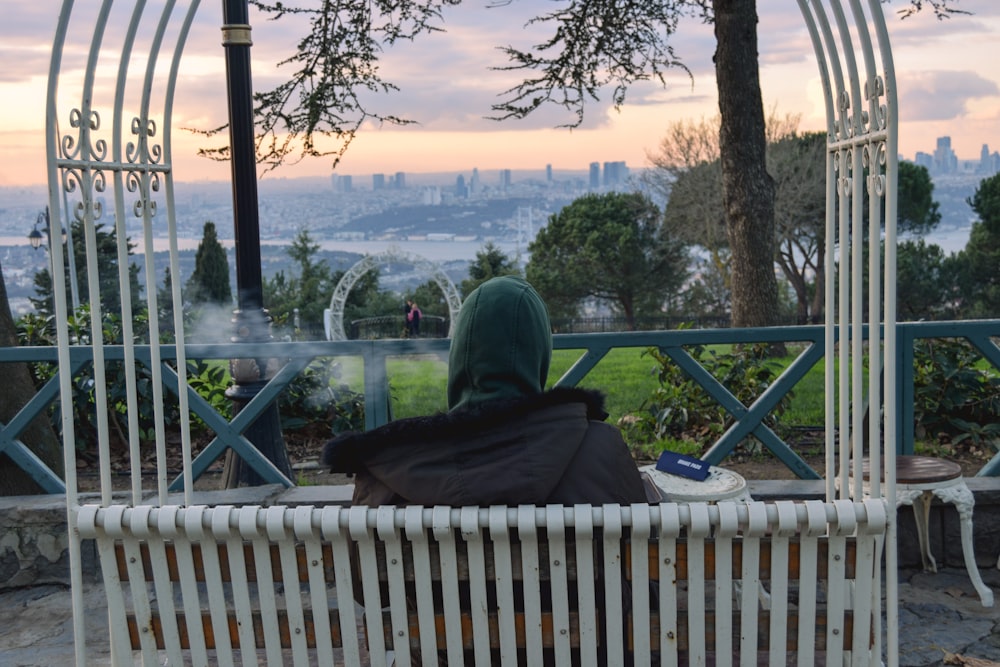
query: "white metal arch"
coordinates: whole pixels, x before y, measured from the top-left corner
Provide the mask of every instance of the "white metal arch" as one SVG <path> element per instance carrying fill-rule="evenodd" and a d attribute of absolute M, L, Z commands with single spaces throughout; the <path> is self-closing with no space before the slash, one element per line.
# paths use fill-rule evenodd
<path fill-rule="evenodd" d="M 860 495 L 861 467 L 865 394 L 871 399 L 871 415 L 883 414 L 884 420 L 872 419 L 867 441 L 884 444 L 885 488 L 879 488 L 878 456 L 873 456 L 872 493 L 895 507 L 896 399 L 895 275 L 897 146 L 896 84 L 887 31 L 879 0 L 797 0 L 811 38 L 823 88 L 827 119 L 827 312 L 827 499 Z M 53 46 L 46 105 L 49 205 L 54 221 L 83 222 L 95 330 L 91 333 L 96 387 L 106 387 L 98 283 L 94 231 L 97 220 L 116 225 L 119 244 L 129 237 L 145 245 L 150 262 L 154 228 L 166 228 L 171 247 L 171 276 L 179 276 L 174 212 L 171 143 L 173 96 L 185 43 L 199 0 L 125 3 L 63 1 Z M 81 542 L 76 529 L 81 507 L 75 473 L 72 377 L 68 371 L 60 374 L 76 659 L 76 665 L 87 664 Z M 157 399 L 156 494 L 143 493 L 136 422 L 129 421 L 129 442 L 136 525 L 152 505 L 175 507 L 167 496 L 167 471 L 162 422 L 163 401 Z M 72 367 L 62 245 L 52 244 L 59 364 L 63 371 Z M 898 665 L 895 523 L 891 519 L 886 537 L 887 665 Z M 113 650 L 118 661 L 131 659 L 120 589 L 115 592 L 116 575 L 110 568 L 104 572 L 109 596 L 120 596 L 110 608 Z M 405 260 L 399 251 L 365 258 L 338 285 L 331 303 L 343 338 L 343 302 L 355 281 L 380 263 Z M 102 507 L 123 517 L 124 508 L 112 502 L 109 427 L 105 420 L 98 427 Z M 884 345 L 865 346 L 861 332 L 865 322 L 862 266 L 863 244 L 868 243 L 871 275 L 868 321 L 884 325 Z M 182 446 L 185 504 L 192 505 L 192 462 L 186 391 L 178 397 L 183 428 Z M 460 304 L 456 289 L 439 268 L 423 258 L 405 257 L 443 287 L 454 323 Z M 177 386 L 186 386 L 180 282 L 175 279 L 172 290 L 178 346 Z M 128 261 L 119 261 L 123 326 L 130 326 Z M 147 266 L 145 296 L 150 312 L 158 312 L 156 274 Z M 125 332 L 125 370 L 135 369 L 134 332 Z M 148 635 L 143 637 L 143 659 L 149 664 L 162 661 Z M 132 378 L 126 379 L 130 419 L 139 412 Z M 862 382 L 866 353 L 872 369 L 884 366 L 884 373 L 870 372 L 869 385 Z M 866 241 L 862 229 L 866 192 L 871 223 Z M 151 345 L 153 375 L 159 374 L 158 345 Z M 881 259 L 878 221 L 884 221 L 885 256 Z M 156 318 L 150 318 L 149 341 L 159 341 Z M 105 418 L 102 391 L 97 390 L 98 418 Z M 274 508 L 279 530 L 288 518 Z M 834 349 L 840 350 L 839 372 L 834 372 Z M 184 663 L 185 655 L 167 655 L 169 662 Z M 193 661 L 208 663 L 203 648 Z M 131 593 L 143 597 L 147 590 L 139 585 Z M 125 230 L 126 219 L 143 231 Z M 876 665 L 882 647 L 870 651 Z M 833 268 L 839 263 L 839 283 L 834 281 Z M 878 623 L 881 617 L 876 608 L 871 621 Z M 200 621 L 191 628 L 202 633 Z"/>
<path fill-rule="evenodd" d="M 439 265 L 421 256 L 403 251 L 393 246 L 385 251 L 374 255 L 367 255 L 348 270 L 337 284 L 332 295 L 328 315 L 327 337 L 331 340 L 347 340 L 343 322 L 343 314 L 346 300 L 356 282 L 373 269 L 393 263 L 407 263 L 412 265 L 425 275 L 429 276 L 442 290 L 449 308 L 449 327 L 448 336 L 451 337 L 456 319 L 461 306 L 461 297 L 451 280 Z"/>
<path fill-rule="evenodd" d="M 888 516 L 895 517 L 895 476 L 897 447 L 896 330 L 896 244 L 898 112 L 896 82 L 887 28 L 879 0 L 797 0 L 813 44 L 823 89 L 827 121 L 827 153 L 825 361 L 826 389 L 826 498 L 861 498 L 865 493 L 884 500 Z M 896 523 L 893 517 L 886 526 L 886 665 L 899 665 Z M 869 257 L 868 312 L 864 312 L 865 293 L 863 257 L 866 243 Z M 862 460 L 870 454 L 870 489 L 863 488 Z M 880 623 L 879 599 L 873 600 L 873 623 Z M 863 331 L 867 322 L 872 326 L 867 342 Z M 882 646 L 876 644 L 871 654 L 880 655 Z M 865 413 L 872 415 L 865 433 Z M 880 347 L 878 324 L 884 332 Z M 835 355 L 839 355 L 839 371 L 835 367 Z M 865 384 L 865 368 L 872 370 Z M 880 645 L 883 633 L 874 633 Z M 865 451 L 865 443 L 871 443 L 870 453 Z"/>

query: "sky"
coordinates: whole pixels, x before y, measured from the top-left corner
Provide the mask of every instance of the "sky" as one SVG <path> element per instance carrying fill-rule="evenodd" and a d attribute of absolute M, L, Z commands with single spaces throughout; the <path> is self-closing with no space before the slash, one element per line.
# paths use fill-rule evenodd
<path fill-rule="evenodd" d="M 610 104 L 610 90 L 586 107 L 584 125 L 572 130 L 555 127 L 570 119 L 555 107 L 525 120 L 494 121 L 487 118 L 501 93 L 516 82 L 510 73 L 495 70 L 505 64 L 500 45 L 526 46 L 538 41 L 542 33 L 526 24 L 528 19 L 555 6 L 548 0 L 465 0 L 462 6 L 445 8 L 440 32 L 387 48 L 379 73 L 401 89 L 370 99 L 377 110 L 418 121 L 407 127 L 365 124 L 334 173 L 358 175 L 398 172 L 465 172 L 499 169 L 585 169 L 590 162 L 625 161 L 632 169 L 646 167 L 670 124 L 710 118 L 717 114 L 712 27 L 687 18 L 670 41 L 691 74 L 678 69 L 668 72 L 666 84 L 641 83 L 631 88 L 620 111 Z M 899 93 L 899 153 L 911 160 L 917 151 L 933 152 L 937 136 L 949 136 L 960 159 L 977 159 L 983 144 L 1000 151 L 1000 3 L 995 0 L 959 0 L 954 6 L 971 13 L 940 21 L 929 11 L 901 20 L 895 12 L 910 5 L 907 0 L 894 0 L 885 6 Z M 45 182 L 44 143 L 45 89 L 59 0 L 5 0 L 5 19 L 0 28 L 0 186 L 30 185 Z M 214 128 L 226 122 L 225 65 L 220 40 L 221 2 L 203 1 L 183 56 L 172 125 L 176 180 L 228 180 L 229 166 L 196 156 L 197 148 L 219 144 L 189 130 Z M 801 131 L 825 128 L 823 100 L 814 53 L 797 3 L 793 0 L 758 1 L 761 85 L 766 109 L 780 115 L 797 114 Z M 294 52 L 303 25 L 293 20 L 269 22 L 252 13 L 254 88 L 260 92 L 279 81 L 284 70 L 276 64 Z M 268 174 L 266 179 L 334 174 L 330 158 L 311 158 Z M 76 66 L 86 49 L 79 40 L 66 46 L 66 69 L 59 91 L 69 99 L 82 77 Z M 89 39 L 98 0 L 79 0 L 73 14 L 72 35 Z M 110 108 L 115 59 L 103 57 L 95 97 L 96 108 Z M 117 2 L 105 40 L 117 55 L 132 2 Z M 132 62 L 142 65 L 143 51 L 137 48 Z M 137 100 L 141 86 L 132 86 L 129 93 Z M 65 128 L 71 121 L 67 114 L 58 120 Z M 149 8 L 160 7 L 162 0 L 149 0 Z M 164 136 L 159 126 L 154 143 Z"/>

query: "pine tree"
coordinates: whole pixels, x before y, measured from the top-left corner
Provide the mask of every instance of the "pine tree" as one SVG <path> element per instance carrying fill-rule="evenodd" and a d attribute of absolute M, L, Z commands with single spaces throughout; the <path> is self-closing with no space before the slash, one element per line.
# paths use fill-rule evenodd
<path fill-rule="evenodd" d="M 230 305 L 232 301 L 232 293 L 228 261 L 225 250 L 219 242 L 214 222 L 208 221 L 204 224 L 202 240 L 197 248 L 194 271 L 185 285 L 185 299 L 193 305 L 206 304 Z"/>
<path fill-rule="evenodd" d="M 117 239 L 114 227 L 97 224 L 94 229 L 99 269 L 98 284 L 101 307 L 104 312 L 121 312 L 121 292 L 119 284 L 118 269 Z M 83 221 L 74 221 L 72 226 L 74 242 L 72 252 L 75 263 L 81 304 L 89 303 L 90 297 L 86 255 L 85 230 Z M 53 301 L 53 287 L 52 274 L 48 268 L 36 273 L 34 280 L 36 296 L 30 299 L 36 311 L 44 317 L 54 314 Z M 138 308 L 140 291 L 138 280 L 138 265 L 130 262 L 129 271 L 133 312 Z M 70 293 L 70 275 L 69 268 L 70 252 L 64 253 L 64 273 L 66 281 L 66 294 Z M 127 239 L 128 255 L 131 257 L 134 245 Z"/>

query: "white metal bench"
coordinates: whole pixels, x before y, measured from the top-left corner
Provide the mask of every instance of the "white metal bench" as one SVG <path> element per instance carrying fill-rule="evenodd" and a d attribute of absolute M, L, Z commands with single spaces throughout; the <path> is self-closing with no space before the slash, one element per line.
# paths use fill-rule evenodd
<path fill-rule="evenodd" d="M 772 664 L 879 664 L 880 560 L 887 514 L 883 500 L 849 501 L 617 506 L 449 508 L 179 507 L 83 506 L 78 519 L 82 538 L 96 538 L 111 608 L 112 642 L 119 656 L 138 650 L 146 664 L 258 664 L 387 664 L 510 664 L 653 664 L 658 653 L 663 664 L 757 664 L 762 655 Z M 771 593 L 771 610 L 760 610 L 756 596 L 733 596 L 736 582 L 752 588 L 763 582 Z"/>

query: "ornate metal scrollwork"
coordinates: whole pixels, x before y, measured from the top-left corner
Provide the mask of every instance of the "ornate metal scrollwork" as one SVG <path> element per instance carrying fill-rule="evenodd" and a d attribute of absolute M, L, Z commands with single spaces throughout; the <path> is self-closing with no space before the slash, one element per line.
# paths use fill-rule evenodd
<path fill-rule="evenodd" d="M 131 122 L 131 132 L 138 140 L 126 143 L 126 160 L 132 164 L 159 164 L 162 159 L 162 148 L 160 144 L 152 143 L 148 140 L 156 135 L 157 129 L 155 119 L 134 117 Z"/>
<path fill-rule="evenodd" d="M 871 178 L 869 189 L 869 194 L 876 197 L 883 198 L 886 194 L 887 181 L 885 173 L 885 168 L 887 161 L 885 141 L 879 141 L 872 144 L 870 148 L 875 154 L 872 159 Z"/>
<path fill-rule="evenodd" d="M 869 102 L 869 106 L 874 114 L 871 131 L 882 131 L 887 128 L 889 114 L 887 105 L 883 102 L 886 92 L 883 76 L 877 75 L 865 84 L 865 98 Z"/>
<path fill-rule="evenodd" d="M 838 112 L 839 139 L 848 139 L 854 135 L 854 129 L 850 119 L 851 100 L 849 94 L 845 89 L 839 92 L 837 108 Z"/>
<path fill-rule="evenodd" d="M 848 148 L 839 152 L 835 163 L 837 166 L 835 171 L 841 175 L 837 179 L 837 190 L 840 196 L 850 199 L 853 193 L 853 148 Z"/>

